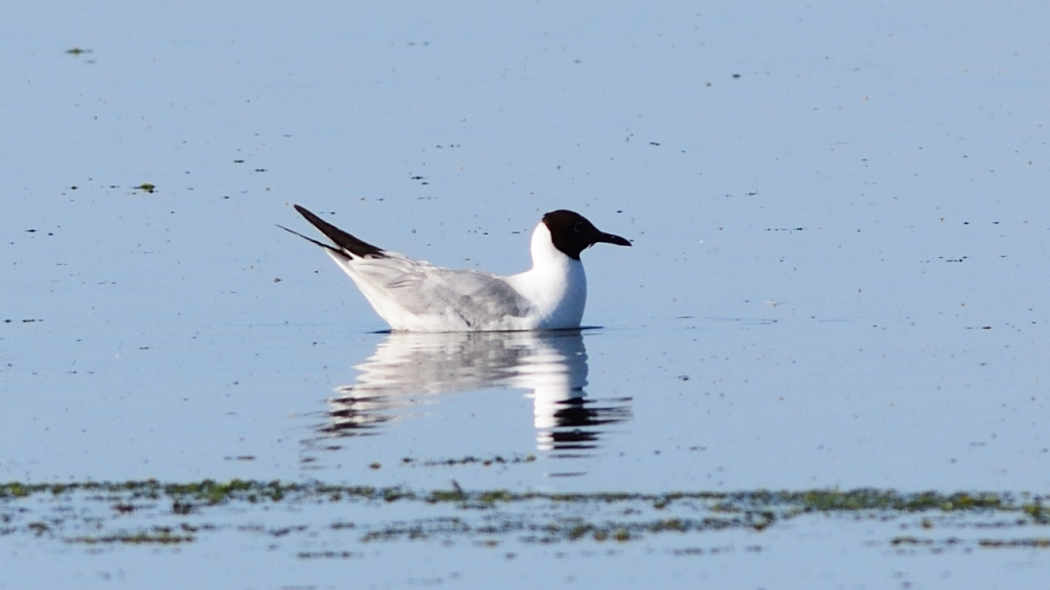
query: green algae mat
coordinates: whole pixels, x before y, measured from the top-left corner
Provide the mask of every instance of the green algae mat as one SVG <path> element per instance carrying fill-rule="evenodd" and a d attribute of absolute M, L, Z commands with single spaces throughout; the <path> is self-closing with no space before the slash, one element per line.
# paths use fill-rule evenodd
<path fill-rule="evenodd" d="M 430 490 L 326 484 L 234 480 L 167 483 L 156 481 L 0 484 L 0 536 L 31 536 L 66 544 L 179 545 L 221 533 L 311 538 L 335 535 L 343 550 L 300 551 L 298 557 L 344 557 L 361 544 L 406 540 L 450 542 L 465 540 L 481 544 L 628 543 L 659 535 L 698 535 L 734 529 L 763 531 L 805 518 L 835 518 L 848 526 L 850 522 L 890 524 L 885 542 L 893 547 L 1050 548 L 1050 519 L 1042 496 L 1025 493 L 924 492 L 910 493 L 879 489 L 782 491 L 628 493 L 624 492 L 560 493 L 502 490 L 464 490 L 454 483 L 451 489 Z"/>

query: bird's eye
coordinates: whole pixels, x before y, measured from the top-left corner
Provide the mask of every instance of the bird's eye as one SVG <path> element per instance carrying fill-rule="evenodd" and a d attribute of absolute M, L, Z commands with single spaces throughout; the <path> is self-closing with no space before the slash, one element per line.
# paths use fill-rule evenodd
<path fill-rule="evenodd" d="M 574 231 L 578 233 L 581 233 L 581 228 L 584 224 L 581 222 L 577 222 L 579 223 L 574 224 Z"/>

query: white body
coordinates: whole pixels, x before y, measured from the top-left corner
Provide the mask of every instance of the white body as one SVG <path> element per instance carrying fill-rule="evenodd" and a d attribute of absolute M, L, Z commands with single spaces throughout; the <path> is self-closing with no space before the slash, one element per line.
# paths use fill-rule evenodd
<path fill-rule="evenodd" d="M 531 242 L 532 269 L 507 277 L 478 271 L 447 269 L 387 251 L 382 257 L 347 257 L 328 251 L 333 260 L 349 275 L 376 311 L 394 330 L 434 332 L 562 329 L 579 327 L 583 316 L 587 293 L 585 272 L 581 262 L 566 255 L 554 246 L 547 226 L 541 221 L 534 230 Z"/>

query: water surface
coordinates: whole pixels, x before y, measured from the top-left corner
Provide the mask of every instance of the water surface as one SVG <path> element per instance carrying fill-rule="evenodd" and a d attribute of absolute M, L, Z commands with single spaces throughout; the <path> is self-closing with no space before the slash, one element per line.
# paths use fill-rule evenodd
<path fill-rule="evenodd" d="M 651 494 L 874 489 L 899 494 L 989 492 L 1033 500 L 1050 485 L 1047 393 L 1048 135 L 1049 12 L 1041 3 L 847 6 L 834 4 L 500 5 L 78 5 L 58 2 L 13 6 L 0 25 L 3 124 L 0 235 L 0 480 L 25 483 L 271 481 L 436 491 Z M 193 517 L 192 526 L 233 524 L 174 547 L 113 542 L 87 547 L 41 531 L 55 505 L 34 497 L 0 500 L 8 513 L 39 516 L 0 528 L 0 586 L 100 587 L 113 585 L 337 586 L 351 570 L 375 586 L 537 584 L 796 587 L 1027 587 L 1046 576 L 1045 523 L 992 514 L 959 524 L 937 512 L 801 517 L 765 527 L 536 544 L 514 535 L 370 543 L 336 524 L 339 509 L 233 504 Z M 513 273 L 528 268 L 528 233 L 545 211 L 567 207 L 634 243 L 632 249 L 594 248 L 584 253 L 590 294 L 583 332 L 423 336 L 391 334 L 328 257 L 274 224 L 309 232 L 290 204 L 300 202 L 374 244 L 447 266 Z M 184 521 L 167 502 L 131 511 L 125 534 Z M 121 530 L 121 500 L 84 499 L 106 530 Z M 399 505 L 379 502 L 359 526 L 397 522 Z M 404 520 L 465 518 L 466 508 L 443 506 Z M 1008 523 L 983 545 L 980 525 Z M 602 515 L 549 511 L 556 522 Z"/>

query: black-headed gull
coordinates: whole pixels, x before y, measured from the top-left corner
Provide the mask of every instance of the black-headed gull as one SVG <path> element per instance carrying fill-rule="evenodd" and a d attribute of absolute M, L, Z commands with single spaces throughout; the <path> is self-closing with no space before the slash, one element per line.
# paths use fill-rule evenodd
<path fill-rule="evenodd" d="M 330 224 L 303 207 L 295 205 L 296 210 L 334 243 L 329 245 L 281 227 L 320 246 L 354 282 L 381 317 L 396 331 L 438 332 L 536 330 L 579 328 L 582 319 L 587 295 L 586 278 L 580 255 L 583 250 L 599 242 L 630 246 L 630 242 L 622 237 L 602 232 L 583 216 L 566 209 L 546 213 L 533 232 L 531 243 L 532 269 L 518 274 L 503 276 L 481 271 L 444 268 L 376 247 Z"/>

